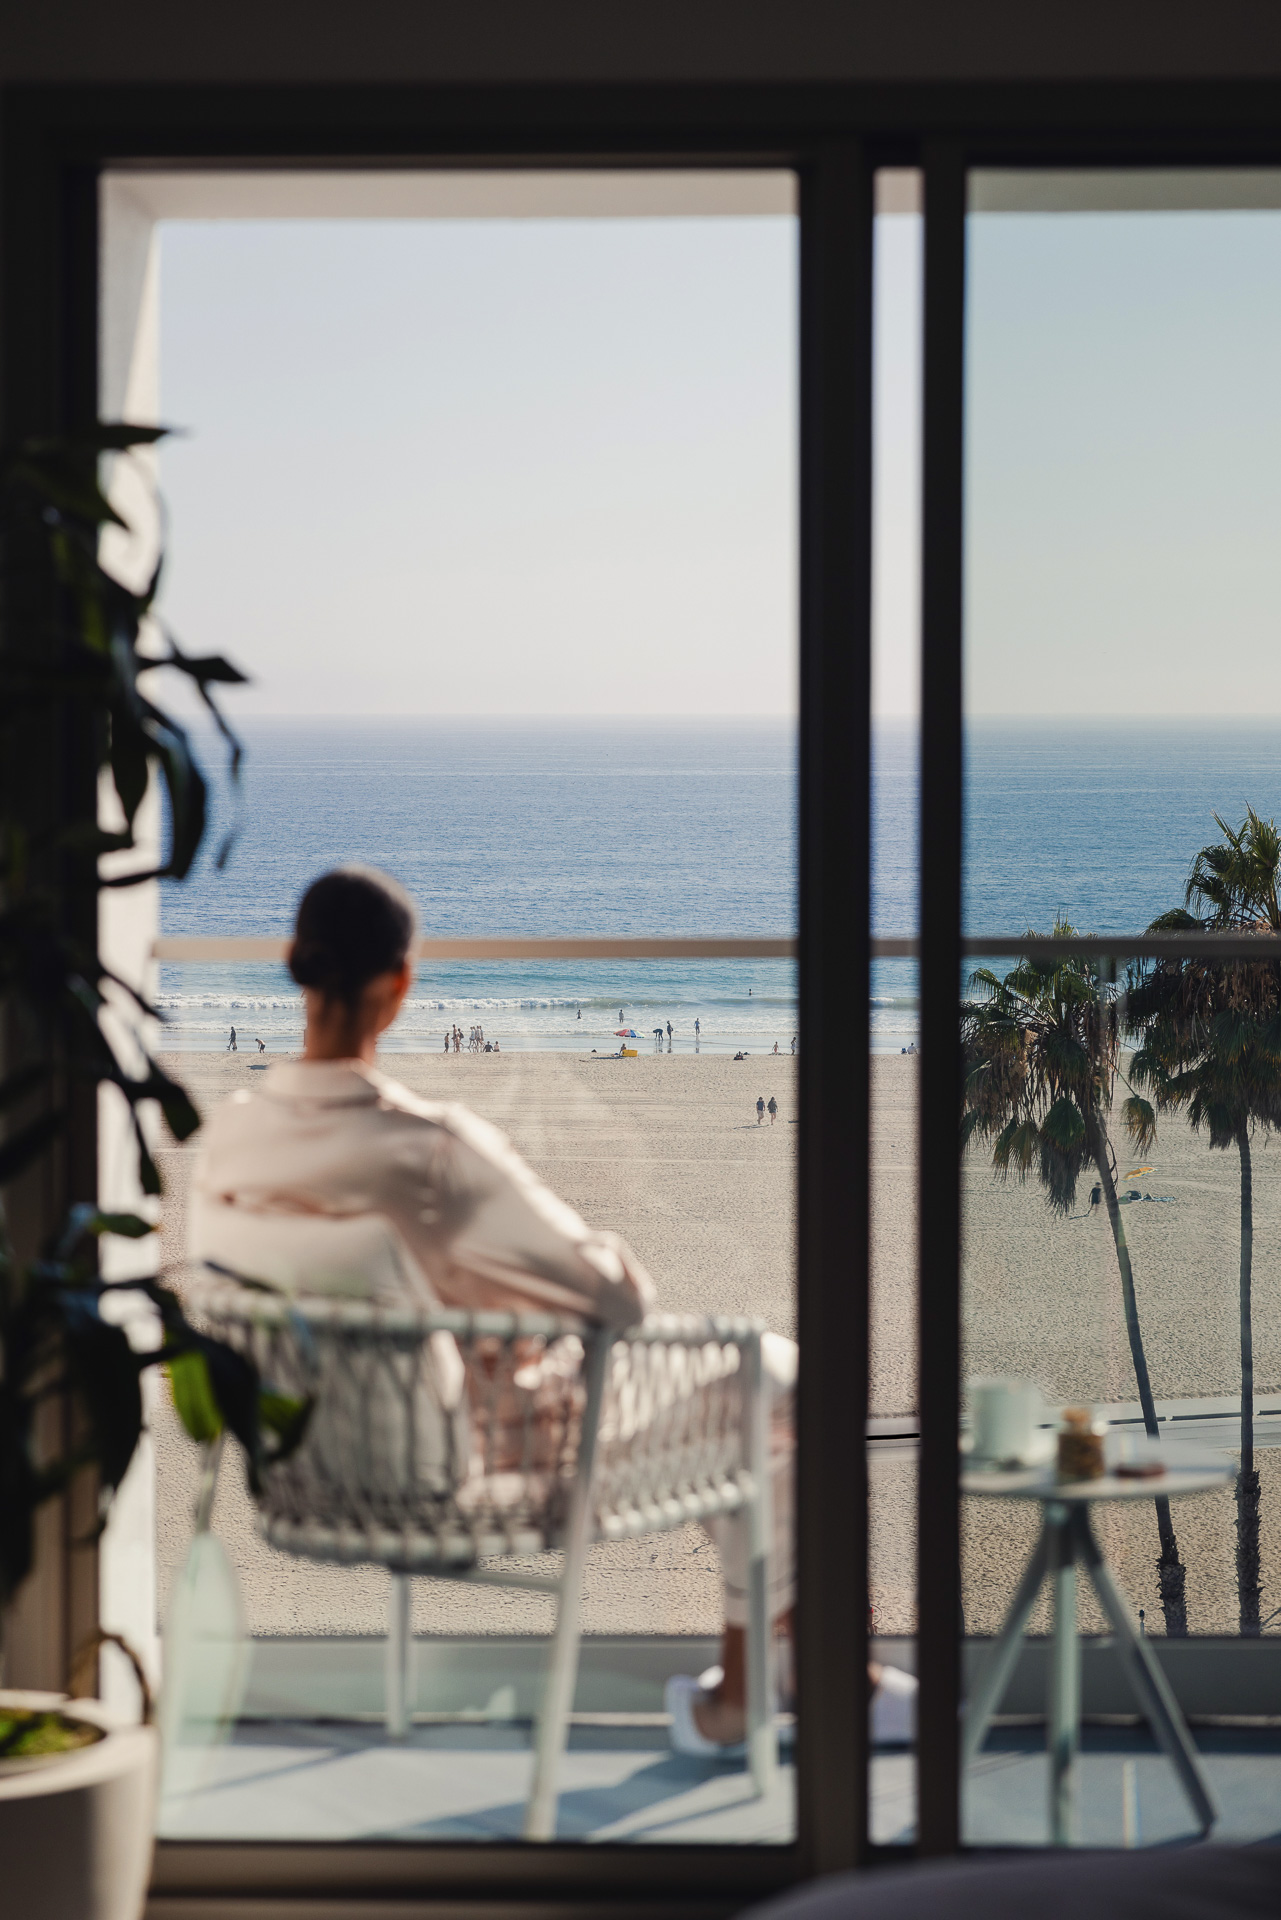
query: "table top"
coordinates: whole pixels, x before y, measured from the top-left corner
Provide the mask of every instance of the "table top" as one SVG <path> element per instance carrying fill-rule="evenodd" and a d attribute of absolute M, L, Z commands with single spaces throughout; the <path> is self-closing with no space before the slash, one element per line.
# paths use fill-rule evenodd
<path fill-rule="evenodd" d="M 1181 1497 L 1215 1490 L 1230 1482 L 1236 1472 L 1233 1463 L 1185 1461 L 1168 1467 L 1163 1474 L 1143 1478 L 1121 1477 L 1111 1472 L 1090 1480 L 1058 1481 L 1052 1464 L 1011 1470 L 966 1468 L 961 1473 L 962 1492 L 976 1496 L 1078 1504 L 1106 1501 Z"/>

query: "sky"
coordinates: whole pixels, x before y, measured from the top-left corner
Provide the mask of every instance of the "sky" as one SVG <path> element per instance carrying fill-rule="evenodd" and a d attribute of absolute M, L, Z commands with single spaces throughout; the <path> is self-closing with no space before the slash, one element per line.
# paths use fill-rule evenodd
<path fill-rule="evenodd" d="M 796 704 L 796 223 L 777 216 L 739 218 L 165 222 L 161 230 L 161 417 L 188 430 L 161 458 L 171 533 L 164 613 L 189 648 L 225 650 L 253 672 L 254 688 L 232 698 L 238 713 L 790 715 Z"/>
<path fill-rule="evenodd" d="M 796 225 L 785 217 L 164 223 L 161 262 L 162 416 L 189 429 L 162 457 L 171 531 L 166 611 L 187 645 L 228 650 L 255 674 L 239 713 L 790 715 L 796 701 Z M 1281 212 L 978 213 L 969 220 L 966 367 L 966 693 L 969 713 L 1154 717 L 1281 713 L 1281 352 Z M 918 701 L 921 221 L 899 214 L 876 221 L 874 705 L 884 715 L 911 715 Z"/>
<path fill-rule="evenodd" d="M 1093 713 L 1142 718 L 1281 714 L 1281 215 L 1271 211 L 990 214 L 969 219 L 967 300 L 966 697 L 972 714 Z"/>

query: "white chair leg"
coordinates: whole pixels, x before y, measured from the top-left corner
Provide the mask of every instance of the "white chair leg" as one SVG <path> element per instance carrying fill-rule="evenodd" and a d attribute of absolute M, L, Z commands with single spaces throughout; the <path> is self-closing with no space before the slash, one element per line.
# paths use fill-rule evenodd
<path fill-rule="evenodd" d="M 410 1665 L 412 1652 L 411 1615 L 412 1590 L 410 1576 L 392 1572 L 390 1579 L 387 1638 L 385 1648 L 385 1718 L 387 1735 L 392 1738 L 404 1738 L 408 1734 L 410 1706 L 409 1695 Z"/>
<path fill-rule="evenodd" d="M 586 1399 L 581 1430 L 576 1474 L 566 1527 L 564 1564 L 560 1582 L 552 1656 L 537 1726 L 533 1778 L 524 1824 L 524 1839 L 531 1841 L 549 1841 L 555 1838 L 557 1806 L 556 1776 L 565 1745 L 578 1669 L 582 1586 L 588 1541 L 592 1468 L 606 1369 L 614 1336 L 602 1331 L 590 1343 L 586 1361 Z"/>
<path fill-rule="evenodd" d="M 748 1380 L 748 1452 L 754 1491 L 746 1516 L 749 1534 L 747 1643 L 746 1647 L 747 1757 L 756 1796 L 768 1794 L 777 1773 L 772 1625 L 769 1601 L 769 1569 L 773 1530 L 772 1465 L 770 1454 L 770 1415 L 759 1336 L 744 1351 Z"/>

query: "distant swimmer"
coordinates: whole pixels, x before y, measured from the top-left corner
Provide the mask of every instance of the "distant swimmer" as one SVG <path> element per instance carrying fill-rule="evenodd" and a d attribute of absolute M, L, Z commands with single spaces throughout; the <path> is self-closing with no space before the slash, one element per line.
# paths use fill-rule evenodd
<path fill-rule="evenodd" d="M 237 1040 L 235 1027 L 233 1025 L 230 1030 L 230 1035 L 228 1047 L 227 1051 L 238 1051 Z"/>
<path fill-rule="evenodd" d="M 620 1007 L 618 1018 L 619 1016 L 620 1026 L 624 1021 L 624 1009 Z"/>
<path fill-rule="evenodd" d="M 759 1096 L 756 1105 L 757 1122 L 759 1127 L 762 1123 L 766 1109 L 765 1101 L 763 1096 Z"/>
<path fill-rule="evenodd" d="M 260 1053 L 265 1053 L 267 1049 L 265 1044 L 259 1037 L 255 1036 L 257 1046 Z"/>
<path fill-rule="evenodd" d="M 576 1016 L 577 1020 L 581 1021 L 581 1007 L 577 1008 Z"/>
<path fill-rule="evenodd" d="M 771 1096 L 767 1104 L 767 1110 L 769 1114 L 771 1127 L 775 1124 L 778 1107 L 775 1097 Z"/>

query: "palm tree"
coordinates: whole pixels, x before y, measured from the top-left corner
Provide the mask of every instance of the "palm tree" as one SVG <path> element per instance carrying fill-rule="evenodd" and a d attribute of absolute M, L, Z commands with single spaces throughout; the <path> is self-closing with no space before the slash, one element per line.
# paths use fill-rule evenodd
<path fill-rule="evenodd" d="M 965 1073 L 961 1146 L 979 1138 L 992 1141 L 993 1168 L 1003 1178 L 1014 1172 L 1023 1181 L 1034 1167 L 1052 1212 L 1065 1216 L 1072 1212 L 1081 1174 L 1092 1166 L 1101 1188 L 1116 1251 L 1124 1317 L 1145 1428 L 1154 1439 L 1159 1432 L 1138 1314 L 1133 1275 L 1117 1194 L 1116 1164 L 1106 1125 L 1120 1058 L 1119 1002 L 1085 957 L 1038 960 L 1023 958 L 1003 979 L 987 969 L 976 970 L 961 1010 Z M 1185 1569 L 1180 1561 L 1168 1498 L 1155 1501 L 1160 1548 L 1157 1565 L 1160 1595 L 1168 1636 L 1186 1635 Z M 1055 938 L 1071 940 L 1075 929 L 1058 919 L 1053 930 Z"/>
<path fill-rule="evenodd" d="M 1252 1135 L 1281 1125 L 1281 967 L 1276 962 L 1228 961 L 1187 957 L 1158 962 L 1136 978 L 1128 996 L 1127 1019 L 1142 1042 L 1131 1064 L 1131 1079 L 1152 1092 L 1157 1108 L 1185 1107 L 1192 1128 L 1207 1131 L 1211 1148 L 1238 1150 L 1240 1165 L 1240 1224 L 1238 1296 L 1241 1393 L 1236 1555 L 1240 1632 L 1251 1637 L 1260 1633 L 1260 1483 L 1254 1460 L 1252 1285 L 1253 1243 Z M 1281 834 L 1250 809 L 1239 832 L 1215 816 L 1224 840 L 1199 851 L 1186 886 L 1186 908 L 1161 916 L 1152 929 L 1281 933 Z M 1138 1138 L 1153 1107 L 1137 1095 L 1127 1103 L 1127 1121 Z"/>

